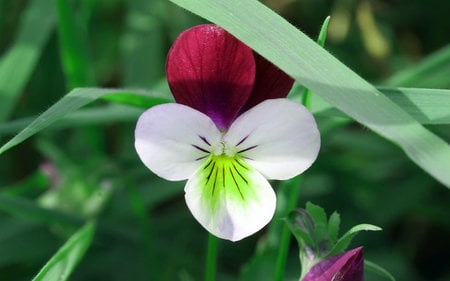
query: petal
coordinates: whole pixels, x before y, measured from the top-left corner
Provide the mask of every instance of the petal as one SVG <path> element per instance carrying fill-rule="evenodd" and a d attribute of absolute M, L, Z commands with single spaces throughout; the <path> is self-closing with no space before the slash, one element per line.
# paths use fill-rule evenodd
<path fill-rule="evenodd" d="M 152 171 L 159 176 L 169 180 L 181 180 L 186 179 L 192 175 L 209 155 L 209 151 L 214 151 L 214 147 L 220 144 L 221 134 L 210 118 L 202 113 L 184 105 L 174 104 L 165 104 L 153 107 L 143 113 L 138 120 L 135 131 L 135 148 L 142 162 Z"/>
<path fill-rule="evenodd" d="M 252 90 L 255 74 L 255 63 L 252 50 L 221 28 L 211 23 L 194 27 L 181 33 L 169 51 L 166 68 L 168 82 L 177 103 L 185 104 L 202 112 L 209 116 L 221 130 L 226 129 L 236 117 L 240 110 L 247 100 Z"/>
<path fill-rule="evenodd" d="M 202 226 L 217 237 L 234 241 L 240 240 L 258 231 L 270 221 L 274 214 L 276 203 L 276 196 L 268 181 L 259 173 L 241 159 L 222 156 L 212 156 L 199 168 L 195 174 L 187 183 L 185 189 L 185 196 L 187 205 L 193 215 Z"/>
<path fill-rule="evenodd" d="M 294 82 L 294 80 L 289 76 L 273 64 L 257 53 L 254 53 L 256 65 L 256 72 L 254 84 L 252 92 L 249 98 L 240 112 L 244 112 L 263 101 L 269 99 L 282 98 L 286 98 Z"/>
<path fill-rule="evenodd" d="M 262 102 L 241 115 L 237 118 L 223 138 L 228 150 L 225 152 L 229 155 L 240 154 L 253 167 L 269 179 L 289 179 L 301 173 L 309 167 L 316 159 L 320 146 L 320 137 L 315 120 L 310 112 L 303 106 L 287 99 L 273 99 Z"/>
<path fill-rule="evenodd" d="M 302 281 L 328 281 L 332 280 L 345 281 L 363 281 L 363 263 L 364 261 L 363 256 L 362 247 L 358 247 L 358 248 L 351 250 L 339 255 L 330 258 L 316 264 L 306 275 Z"/>

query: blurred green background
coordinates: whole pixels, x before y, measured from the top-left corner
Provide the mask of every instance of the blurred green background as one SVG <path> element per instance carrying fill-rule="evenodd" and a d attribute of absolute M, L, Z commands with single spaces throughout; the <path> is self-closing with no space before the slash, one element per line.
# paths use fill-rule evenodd
<path fill-rule="evenodd" d="M 30 280 L 53 254 L 86 219 L 96 218 L 99 223 L 94 242 L 69 280 L 202 280 L 207 234 L 192 217 L 185 205 L 183 195 L 184 182 L 167 182 L 153 175 L 139 160 L 133 147 L 135 122 L 143 109 L 103 100 L 88 106 L 72 117 L 49 128 L 0 156 L 0 280 Z M 36 115 L 41 113 L 75 87 L 92 86 L 151 90 L 171 98 L 165 80 L 165 56 L 172 42 L 182 30 L 205 21 L 164 0 L 28 0 L 0 0 L 0 140 L 3 144 Z M 397 147 L 354 122 L 342 122 L 339 118 L 322 115 L 317 117 L 322 133 L 322 148 L 318 160 L 303 176 L 298 206 L 303 207 L 308 200 L 320 205 L 330 213 L 336 209 L 342 216 L 342 232 L 359 223 L 370 223 L 383 227 L 382 232 L 360 234 L 351 246 L 365 245 L 365 258 L 384 266 L 399 280 L 450 280 L 450 194 L 447 189 L 417 167 Z M 446 0 L 425 1 L 415 0 L 378 1 L 360 0 L 267 0 L 266 4 L 314 39 L 325 17 L 331 15 L 326 48 L 352 69 L 376 85 L 439 88 L 450 89 L 450 22 L 448 18 L 450 2 Z M 263 231 L 238 243 L 221 241 L 219 246 L 218 280 L 272 280 L 275 246 Z M 294 280 L 299 271 L 296 243 L 291 242 L 286 280 Z M 449 142 L 450 125 L 432 125 L 430 129 Z M 384 280 L 369 272 L 365 280 Z M 280 225 L 280 219 L 275 217 L 273 225 Z"/>

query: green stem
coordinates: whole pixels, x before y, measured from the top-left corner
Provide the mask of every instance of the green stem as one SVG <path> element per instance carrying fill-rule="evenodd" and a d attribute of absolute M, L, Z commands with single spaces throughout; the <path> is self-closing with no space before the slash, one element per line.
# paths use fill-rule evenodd
<path fill-rule="evenodd" d="M 276 262 L 275 273 L 275 281 L 282 281 L 284 277 L 285 265 L 287 260 L 289 247 L 291 236 L 290 231 L 286 224 L 283 224 L 279 246 L 279 250 Z M 297 176 L 291 184 L 289 184 L 288 200 L 285 212 L 286 215 L 292 210 L 296 207 L 298 199 L 300 192 L 300 188 L 301 176 Z"/>
<path fill-rule="evenodd" d="M 285 266 L 287 260 L 290 241 L 291 239 L 291 233 L 289 229 L 285 223 L 283 227 L 280 240 L 278 256 L 277 258 L 275 272 L 275 281 L 282 281 L 284 276 Z M 293 210 L 296 206 L 300 191 L 300 176 L 297 176 L 298 182 L 297 181 L 290 186 L 290 191 L 288 194 L 288 200 L 287 208 L 285 214 L 287 215 L 289 211 Z M 319 45 L 323 47 L 326 39 L 328 25 L 331 17 L 327 17 L 323 24 L 317 41 Z M 308 110 L 311 106 L 311 93 L 309 89 L 305 88 L 303 94 L 302 103 Z"/>
<path fill-rule="evenodd" d="M 208 239 L 207 252 L 205 268 L 205 281 L 215 281 L 216 279 L 217 263 L 217 254 L 218 242 L 218 238 L 211 234 L 208 234 Z"/>

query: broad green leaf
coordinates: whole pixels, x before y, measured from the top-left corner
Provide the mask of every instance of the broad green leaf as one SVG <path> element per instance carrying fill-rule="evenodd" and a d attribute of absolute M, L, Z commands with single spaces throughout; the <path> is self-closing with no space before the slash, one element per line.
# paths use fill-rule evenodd
<path fill-rule="evenodd" d="M 388 272 L 387 270 L 376 264 L 372 262 L 365 259 L 364 261 L 364 265 L 365 269 L 369 270 L 375 273 L 380 276 L 385 278 L 391 281 L 396 281 L 396 280 L 393 275 Z"/>
<path fill-rule="evenodd" d="M 450 145 L 422 126 L 408 114 L 370 84 L 352 71 L 300 31 L 258 1 L 254 0 L 243 1 L 239 0 L 219 1 L 197 0 L 170 0 L 180 6 L 221 26 L 279 67 L 303 85 L 346 114 L 384 137 L 399 145 L 412 160 L 440 182 L 450 188 Z"/>
<path fill-rule="evenodd" d="M 55 13 L 53 5 L 53 1 L 45 0 L 31 0 L 24 11 L 18 34 L 9 50 L 4 54 L 0 61 L 0 121 L 6 120 L 9 116 L 21 92 L 27 83 L 38 60 L 42 52 L 43 47 L 52 31 L 54 26 L 55 18 Z"/>
<path fill-rule="evenodd" d="M 148 106 L 152 105 L 159 104 L 165 101 L 170 101 L 170 99 L 165 100 L 163 96 L 156 94 L 157 95 L 143 91 L 135 91 L 111 89 L 87 88 L 78 88 L 73 90 L 52 106 L 18 134 L 0 148 L 0 154 L 20 143 L 40 131 L 57 121 L 68 114 L 76 111 L 81 107 L 94 101 L 100 98 L 113 98 L 114 93 L 119 95 L 128 94 L 132 99 L 135 94 L 141 97 L 147 97 Z"/>
<path fill-rule="evenodd" d="M 84 255 L 91 243 L 95 232 L 95 224 L 91 223 L 87 223 L 72 236 L 68 240 L 57 252 L 44 266 L 32 281 L 62 281 L 67 280 L 74 269 Z"/>
<path fill-rule="evenodd" d="M 337 242 L 328 254 L 327 256 L 333 256 L 337 254 L 342 253 L 348 246 L 355 235 L 362 231 L 379 231 L 383 230 L 379 227 L 374 225 L 366 224 L 361 224 L 353 227 L 342 236 Z"/>

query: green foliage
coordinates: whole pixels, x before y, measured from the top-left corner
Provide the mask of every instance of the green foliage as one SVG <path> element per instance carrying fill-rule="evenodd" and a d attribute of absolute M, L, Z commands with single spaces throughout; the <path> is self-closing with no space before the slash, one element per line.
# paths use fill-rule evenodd
<path fill-rule="evenodd" d="M 445 185 L 450 188 L 450 146 L 444 141 L 422 126 L 403 110 L 390 101 L 373 86 L 345 66 L 329 53 L 324 50 L 303 33 L 277 15 L 258 1 L 247 1 L 244 6 L 240 0 L 236 0 L 224 2 L 173 0 L 171 1 L 223 27 L 245 43 L 274 63 L 297 81 L 316 94 L 357 121 L 400 146 L 413 161 Z"/>
<path fill-rule="evenodd" d="M 42 0 L 32 0 L 25 10 L 17 36 L 13 46 L 0 58 L 0 97 L 2 102 L 0 104 L 0 121 L 5 121 L 8 117 L 30 77 L 45 44 L 54 26 L 55 17 L 54 12 L 54 7 L 52 1 Z"/>
<path fill-rule="evenodd" d="M 60 281 L 67 280 L 78 262 L 82 259 L 93 238 L 95 227 L 93 223 L 88 223 L 78 231 L 71 237 L 68 240 L 47 263 L 33 279 L 33 281 Z"/>
<path fill-rule="evenodd" d="M 205 21 L 168 1 L 158 0 L 90 0 L 80 1 L 58 0 L 1 0 L 0 8 L 0 280 L 32 280 L 45 264 L 57 266 L 70 265 L 70 280 L 150 280 L 201 280 L 204 276 L 207 235 L 188 212 L 183 199 L 183 182 L 167 182 L 150 173 L 139 160 L 134 150 L 134 126 L 139 115 L 148 107 L 173 101 L 164 77 L 165 56 L 172 42 L 182 30 Z M 276 215 L 266 229 L 238 243 L 222 241 L 218 244 L 217 280 L 273 281 L 279 264 L 284 264 L 284 280 L 298 280 L 300 272 L 296 247 L 279 247 L 289 243 L 289 233 L 282 229 L 289 212 L 311 200 L 328 210 L 339 210 L 324 221 L 324 212 L 312 206 L 308 208 L 320 222 L 320 231 L 315 231 L 311 220 L 305 219 L 306 230 L 295 233 L 310 245 L 325 239 L 340 252 L 350 243 L 364 246 L 364 257 L 389 270 L 396 278 L 413 281 L 450 279 L 450 262 L 446 259 L 450 233 L 450 194 L 440 181 L 448 185 L 448 151 L 450 116 L 448 22 L 446 14 L 450 7 L 448 1 L 440 0 L 429 3 L 401 0 L 397 3 L 365 1 L 263 1 L 270 9 L 254 1 L 176 1 L 191 11 L 220 24 L 292 75 L 297 82 L 289 97 L 300 102 L 305 86 L 312 89 L 310 104 L 322 134 L 322 148 L 317 162 L 300 178 L 273 183 L 278 198 Z M 366 281 L 393 280 L 391 275 L 366 260 Z M 327 15 L 330 15 L 326 48 L 321 48 L 303 34 L 315 37 Z M 382 226 L 384 231 L 355 237 L 352 227 L 363 221 Z M 95 242 L 90 245 L 94 227 L 86 226 L 80 230 L 78 243 L 69 237 L 91 219 L 97 222 Z M 385 55 L 373 54 L 373 46 L 385 46 Z M 63 253 L 54 255 L 64 243 L 72 244 Z"/>
<path fill-rule="evenodd" d="M 307 201 L 305 209 L 296 209 L 290 213 L 286 221 L 289 228 L 297 240 L 299 247 L 299 255 L 302 268 L 301 278 L 305 276 L 314 265 L 323 260 L 328 258 L 345 252 L 354 237 L 361 231 L 380 231 L 382 228 L 368 224 L 360 224 L 353 227 L 345 233 L 342 237 L 338 238 L 338 232 L 340 221 L 339 214 L 335 211 L 328 219 L 324 209 Z M 393 278 L 388 272 L 381 267 L 369 261 L 368 269 L 384 277 Z"/>

